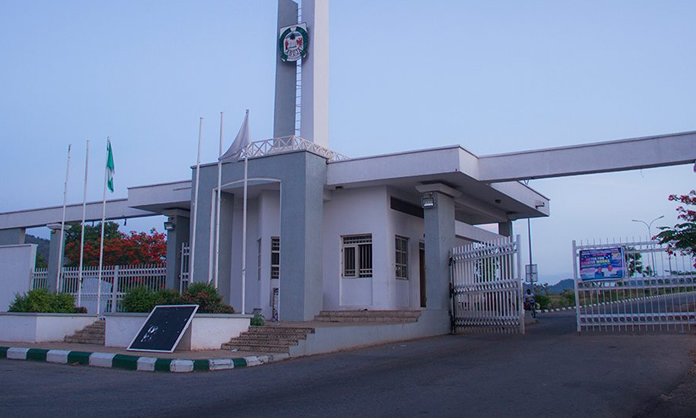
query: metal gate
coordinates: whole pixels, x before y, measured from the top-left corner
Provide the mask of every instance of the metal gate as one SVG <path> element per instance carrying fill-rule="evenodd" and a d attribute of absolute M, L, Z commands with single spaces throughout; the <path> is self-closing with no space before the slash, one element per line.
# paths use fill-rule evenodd
<path fill-rule="evenodd" d="M 450 256 L 452 309 L 452 332 L 513 333 L 524 333 L 524 316 L 519 235 L 515 239 L 507 238 L 492 242 L 480 242 L 453 248 Z"/>
<path fill-rule="evenodd" d="M 665 247 L 657 242 L 649 241 L 578 245 L 573 242 L 577 331 L 620 332 L 640 333 L 645 332 L 685 332 L 696 331 L 696 273 L 690 256 L 668 254 Z"/>

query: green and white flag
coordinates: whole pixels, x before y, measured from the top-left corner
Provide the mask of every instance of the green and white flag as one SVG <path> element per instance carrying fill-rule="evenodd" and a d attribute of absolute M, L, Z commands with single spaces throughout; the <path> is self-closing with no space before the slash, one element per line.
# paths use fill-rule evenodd
<path fill-rule="evenodd" d="M 115 170 L 112 149 L 111 144 L 109 139 L 107 139 L 107 160 L 106 164 L 107 178 L 107 186 L 110 191 L 114 193 L 113 177 Z"/>

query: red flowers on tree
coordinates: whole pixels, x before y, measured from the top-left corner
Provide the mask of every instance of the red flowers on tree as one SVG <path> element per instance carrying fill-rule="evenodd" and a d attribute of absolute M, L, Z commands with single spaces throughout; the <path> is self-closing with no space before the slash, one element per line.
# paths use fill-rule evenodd
<path fill-rule="evenodd" d="M 103 263 L 105 266 L 122 265 L 162 264 L 166 258 L 166 234 L 157 232 L 154 228 L 148 233 L 131 231 L 128 235 L 118 231 L 118 224 L 111 222 L 106 222 L 105 227 Z M 82 266 L 97 266 L 99 262 L 99 253 L 101 229 L 101 224 L 93 226 L 85 226 L 84 261 Z M 80 259 L 80 242 L 81 228 L 79 224 L 70 227 L 66 232 L 65 256 L 68 260 L 67 266 L 78 266 Z"/>
<path fill-rule="evenodd" d="M 683 222 L 675 224 L 674 227 L 658 227 L 662 231 L 654 237 L 662 244 L 667 244 L 667 253 L 672 254 L 679 252 L 684 255 L 691 255 L 694 260 L 694 267 L 696 267 L 696 211 L 688 208 L 688 206 L 696 206 L 696 190 L 691 190 L 688 195 L 671 195 L 667 198 L 671 201 L 679 202 L 683 204 L 676 208 L 678 214 L 677 218 Z"/>

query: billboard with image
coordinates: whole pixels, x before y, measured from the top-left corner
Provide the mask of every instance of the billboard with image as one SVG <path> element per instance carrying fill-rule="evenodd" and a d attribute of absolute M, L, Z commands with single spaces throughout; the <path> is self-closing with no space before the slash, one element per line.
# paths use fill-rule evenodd
<path fill-rule="evenodd" d="M 609 280 L 623 278 L 625 273 L 625 266 L 624 251 L 623 247 L 613 247 L 609 248 L 581 250 L 579 255 L 580 263 L 580 278 L 583 280 Z"/>

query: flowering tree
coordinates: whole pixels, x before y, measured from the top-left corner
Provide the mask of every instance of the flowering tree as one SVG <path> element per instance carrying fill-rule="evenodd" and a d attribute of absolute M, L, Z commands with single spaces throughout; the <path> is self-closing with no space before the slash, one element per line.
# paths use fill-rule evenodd
<path fill-rule="evenodd" d="M 166 257 L 166 234 L 157 232 L 154 228 L 148 233 L 131 231 L 128 235 L 118 231 L 118 224 L 108 221 L 105 226 L 103 264 L 107 266 L 114 265 L 134 265 L 163 263 Z M 85 226 L 85 241 L 84 245 L 83 266 L 97 266 L 99 262 L 99 254 L 101 230 L 101 223 L 94 226 Z M 68 261 L 67 266 L 78 266 L 80 259 L 80 249 L 81 227 L 78 223 L 66 231 L 65 255 Z"/>
<path fill-rule="evenodd" d="M 654 237 L 661 243 L 667 245 L 667 252 L 671 255 L 679 251 L 682 255 L 690 255 L 694 260 L 694 267 L 696 267 L 696 211 L 689 208 L 688 206 L 696 206 L 696 190 L 691 190 L 688 195 L 669 195 L 668 200 L 683 203 L 676 208 L 678 214 L 678 218 L 681 222 L 676 224 L 672 227 L 664 226 L 658 228 L 662 231 Z"/>

